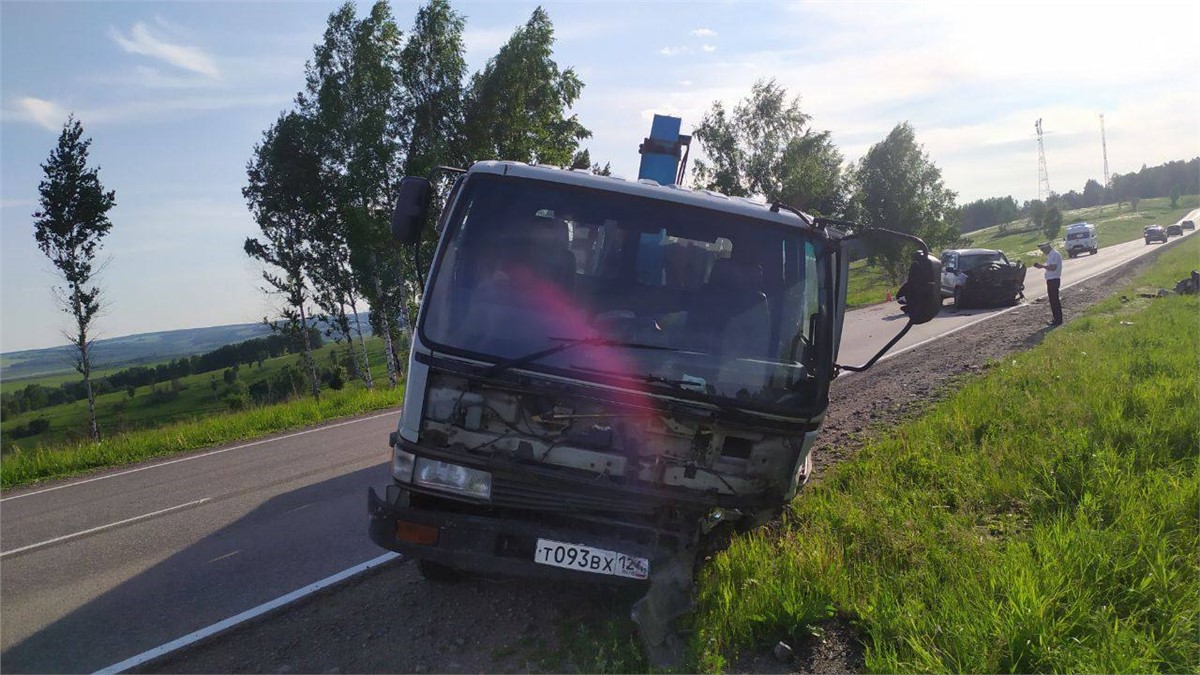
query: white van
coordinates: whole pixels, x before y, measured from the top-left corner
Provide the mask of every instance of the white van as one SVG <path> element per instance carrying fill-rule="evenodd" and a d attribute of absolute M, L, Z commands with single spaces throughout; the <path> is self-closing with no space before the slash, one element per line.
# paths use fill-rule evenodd
<path fill-rule="evenodd" d="M 1098 249 L 1095 226 L 1089 223 L 1083 222 L 1069 225 L 1066 231 L 1065 244 L 1069 257 L 1073 258 L 1085 252 L 1096 254 Z"/>

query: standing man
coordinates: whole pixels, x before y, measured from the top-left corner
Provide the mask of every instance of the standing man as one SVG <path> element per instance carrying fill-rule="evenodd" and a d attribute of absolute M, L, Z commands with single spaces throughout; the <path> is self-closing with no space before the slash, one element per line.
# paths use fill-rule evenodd
<path fill-rule="evenodd" d="M 1062 311 L 1059 293 L 1061 282 L 1062 260 L 1061 254 L 1054 249 L 1051 242 L 1046 242 L 1039 245 L 1039 249 L 1046 255 L 1045 263 L 1035 263 L 1035 267 L 1044 270 L 1048 294 L 1048 298 L 1052 313 L 1052 319 L 1047 325 L 1054 326 L 1062 325 L 1063 321 Z"/>

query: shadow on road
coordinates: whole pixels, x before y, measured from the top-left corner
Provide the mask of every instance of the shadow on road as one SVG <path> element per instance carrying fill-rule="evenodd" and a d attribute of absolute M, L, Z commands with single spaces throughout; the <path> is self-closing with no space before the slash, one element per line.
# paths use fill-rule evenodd
<path fill-rule="evenodd" d="M 268 499 L 240 518 L 163 560 L 6 650 L 1 656 L 4 672 L 92 672 L 250 608 L 383 553 L 366 536 L 366 486 L 385 480 L 388 466 L 382 464 L 313 484 Z M 89 575 L 88 560 L 77 560 L 80 575 Z M 319 534 L 317 538 L 305 536 L 306 532 Z"/>

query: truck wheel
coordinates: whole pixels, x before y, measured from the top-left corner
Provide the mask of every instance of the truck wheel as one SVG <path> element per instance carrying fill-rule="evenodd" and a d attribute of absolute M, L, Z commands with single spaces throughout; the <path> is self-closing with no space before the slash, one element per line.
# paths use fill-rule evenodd
<path fill-rule="evenodd" d="M 461 580 L 463 576 L 461 572 L 451 567 L 439 563 L 424 559 L 417 560 L 418 570 L 422 577 L 428 581 L 439 583 L 453 583 Z"/>
<path fill-rule="evenodd" d="M 1091 250 L 1091 254 L 1094 255 L 1095 255 L 1099 252 L 1098 251 L 1096 248 L 1092 248 Z"/>

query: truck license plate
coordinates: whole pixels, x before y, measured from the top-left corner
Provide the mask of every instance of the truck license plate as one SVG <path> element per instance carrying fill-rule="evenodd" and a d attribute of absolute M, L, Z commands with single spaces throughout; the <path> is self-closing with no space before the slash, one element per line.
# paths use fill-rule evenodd
<path fill-rule="evenodd" d="M 631 556 L 618 552 L 580 545 L 538 538 L 535 554 L 535 562 L 548 565 L 592 573 L 613 575 L 637 579 L 647 579 L 649 571 L 649 561 L 644 558 Z"/>

